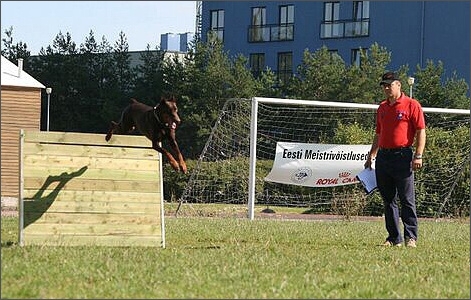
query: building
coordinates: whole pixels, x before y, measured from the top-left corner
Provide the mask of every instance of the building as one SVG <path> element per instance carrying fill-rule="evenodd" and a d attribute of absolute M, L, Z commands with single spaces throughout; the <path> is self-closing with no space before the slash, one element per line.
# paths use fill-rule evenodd
<path fill-rule="evenodd" d="M 34 130 L 40 130 L 41 103 L 41 91 L 46 87 L 24 71 L 23 68 L 22 60 L 19 60 L 18 67 L 3 56 L 1 58 L 1 196 L 18 198 L 19 188 L 19 134 L 21 129 Z"/>
<path fill-rule="evenodd" d="M 388 68 L 393 71 L 404 65 L 408 65 L 411 73 L 415 73 L 417 65 L 425 67 L 428 60 L 443 61 L 445 69 L 445 75 L 449 77 L 455 70 L 459 78 L 463 78 L 470 84 L 470 1 L 331 1 L 327 2 L 313 1 L 202 1 L 202 27 L 201 40 L 207 41 L 208 33 L 212 32 L 223 41 L 225 49 L 232 54 L 242 54 L 248 58 L 253 72 L 257 73 L 267 66 L 282 76 L 291 76 L 301 62 L 305 48 L 312 52 L 324 46 L 340 55 L 346 63 L 359 64 L 359 49 L 367 49 L 376 42 L 390 51 L 392 60 Z"/>
<path fill-rule="evenodd" d="M 177 34 L 171 33 L 161 34 L 160 49 L 166 51 L 181 52 L 185 52 L 185 53 L 189 51 L 190 44 L 194 38 L 194 33 L 186 32 L 188 33 L 181 33 Z"/>
<path fill-rule="evenodd" d="M 160 48 L 158 49 L 165 52 L 164 55 L 164 59 L 173 59 L 176 55 L 182 62 L 184 57 L 190 49 L 191 43 L 194 39 L 195 36 L 194 33 L 188 32 L 186 33 L 176 33 L 178 34 L 171 33 L 161 34 Z M 132 69 L 139 65 L 142 65 L 141 54 L 146 51 L 129 51 L 130 61 L 130 65 Z M 158 50 L 149 50 L 153 52 L 157 52 Z"/>

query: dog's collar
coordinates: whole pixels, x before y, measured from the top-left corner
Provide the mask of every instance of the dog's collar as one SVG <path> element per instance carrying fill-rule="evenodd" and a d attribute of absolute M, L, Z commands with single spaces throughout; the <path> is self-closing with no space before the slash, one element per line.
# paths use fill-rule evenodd
<path fill-rule="evenodd" d="M 156 119 L 157 120 L 159 124 L 163 125 L 163 127 L 168 127 L 168 124 L 164 124 L 161 120 L 157 113 L 157 111 L 158 105 L 154 106 L 153 110 L 153 114 Z"/>
<path fill-rule="evenodd" d="M 171 127 L 169 123 L 166 123 L 162 122 L 160 118 L 157 113 L 157 109 L 159 105 L 155 105 L 153 109 L 153 114 L 159 124 L 163 126 L 163 128 L 174 129 L 176 129 L 176 124 L 177 123 L 173 122 Z"/>

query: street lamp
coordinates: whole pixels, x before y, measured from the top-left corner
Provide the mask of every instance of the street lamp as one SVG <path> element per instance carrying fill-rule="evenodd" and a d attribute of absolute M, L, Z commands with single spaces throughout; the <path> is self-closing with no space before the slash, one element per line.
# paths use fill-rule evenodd
<path fill-rule="evenodd" d="M 415 79 L 414 77 L 408 77 L 408 82 L 410 90 L 410 95 L 408 95 L 412 98 L 413 97 L 412 92 L 412 90 Z"/>
<path fill-rule="evenodd" d="M 47 126 L 46 130 L 49 131 L 49 125 L 50 109 L 50 95 L 52 92 L 52 88 L 46 88 L 46 92 L 48 96 L 47 97 Z"/>

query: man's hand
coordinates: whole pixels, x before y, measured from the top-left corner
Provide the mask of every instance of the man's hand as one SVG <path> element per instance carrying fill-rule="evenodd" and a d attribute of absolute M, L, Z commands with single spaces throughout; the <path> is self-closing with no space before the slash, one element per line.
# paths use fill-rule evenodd
<path fill-rule="evenodd" d="M 372 163 L 374 159 L 373 159 L 370 157 L 368 157 L 368 158 L 364 165 L 365 169 L 367 168 L 371 169 L 373 168 L 371 168 L 372 164 Z"/>

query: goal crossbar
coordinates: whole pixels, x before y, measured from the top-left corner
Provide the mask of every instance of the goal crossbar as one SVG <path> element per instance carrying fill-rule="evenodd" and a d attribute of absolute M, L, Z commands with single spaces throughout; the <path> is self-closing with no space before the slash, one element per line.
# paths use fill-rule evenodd
<path fill-rule="evenodd" d="M 250 155 L 249 160 L 250 164 L 249 169 L 248 196 L 248 217 L 250 220 L 254 220 L 255 194 L 256 174 L 257 132 L 258 110 L 258 103 L 264 103 L 286 105 L 303 105 L 308 106 L 329 107 L 352 108 L 358 108 L 374 110 L 378 108 L 378 104 L 365 104 L 345 102 L 322 101 L 289 99 L 256 97 L 252 97 L 251 113 L 250 136 Z M 456 114 L 463 115 L 470 115 L 470 110 L 460 109 L 434 108 L 435 107 L 423 107 L 423 112 Z"/>

